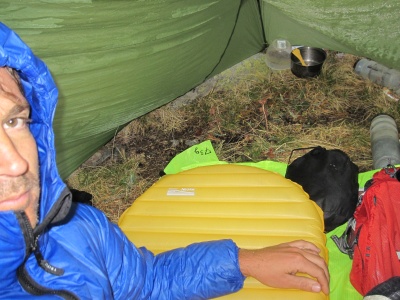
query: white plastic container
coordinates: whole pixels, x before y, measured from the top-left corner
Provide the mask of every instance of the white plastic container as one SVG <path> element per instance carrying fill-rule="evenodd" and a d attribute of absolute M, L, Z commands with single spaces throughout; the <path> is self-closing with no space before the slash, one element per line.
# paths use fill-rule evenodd
<path fill-rule="evenodd" d="M 290 69 L 291 65 L 290 55 L 292 50 L 292 47 L 289 41 L 282 39 L 275 39 L 268 47 L 266 53 L 266 63 L 268 67 L 274 70 L 281 70 Z"/>
<path fill-rule="evenodd" d="M 374 61 L 363 58 L 359 60 L 356 64 L 354 69 L 356 73 L 366 79 L 368 79 L 375 83 L 379 84 L 392 90 L 397 94 L 400 95 L 400 71 L 393 69 L 388 68 Z"/>
<path fill-rule="evenodd" d="M 385 167 L 389 164 L 394 165 L 400 164 L 400 149 L 399 136 L 397 126 L 393 118 L 386 114 L 382 114 L 377 116 L 371 121 L 370 131 L 373 165 L 374 169 L 379 169 Z"/>

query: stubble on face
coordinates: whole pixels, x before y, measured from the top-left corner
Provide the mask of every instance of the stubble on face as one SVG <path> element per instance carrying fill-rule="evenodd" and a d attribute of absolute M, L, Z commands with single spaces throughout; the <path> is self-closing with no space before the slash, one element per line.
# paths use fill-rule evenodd
<path fill-rule="evenodd" d="M 31 193 L 29 201 L 25 202 L 22 206 L 17 207 L 16 210 L 25 211 L 33 228 L 37 224 L 38 220 L 38 199 L 40 194 L 39 181 L 38 176 L 35 176 L 33 173 L 29 172 L 18 177 L 14 178 L 5 179 L 0 181 L 0 199 L 6 199 L 11 195 L 19 195 L 27 191 Z"/>

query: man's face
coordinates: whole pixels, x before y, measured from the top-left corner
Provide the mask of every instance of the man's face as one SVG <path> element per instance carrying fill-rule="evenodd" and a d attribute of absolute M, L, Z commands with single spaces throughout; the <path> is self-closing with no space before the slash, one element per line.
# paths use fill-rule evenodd
<path fill-rule="evenodd" d="M 29 118 L 30 108 L 25 98 L 22 94 L 16 82 L 7 69 L 0 67 L 0 211 L 15 210 L 25 211 L 33 227 L 37 224 L 38 202 L 40 191 L 39 180 L 38 153 L 36 143 L 29 129 Z"/>

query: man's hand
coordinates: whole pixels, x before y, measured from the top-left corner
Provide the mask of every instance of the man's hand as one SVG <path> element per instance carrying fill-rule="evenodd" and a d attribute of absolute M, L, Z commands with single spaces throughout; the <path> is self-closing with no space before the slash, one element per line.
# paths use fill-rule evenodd
<path fill-rule="evenodd" d="M 302 240 L 291 242 L 255 250 L 239 249 L 239 260 L 240 268 L 244 276 L 250 276 L 269 286 L 277 288 L 294 288 L 312 292 L 322 292 L 329 295 L 329 274 L 327 266 L 323 258 L 319 255 L 320 249 L 313 244 Z M 308 274 L 312 278 L 303 275 Z"/>

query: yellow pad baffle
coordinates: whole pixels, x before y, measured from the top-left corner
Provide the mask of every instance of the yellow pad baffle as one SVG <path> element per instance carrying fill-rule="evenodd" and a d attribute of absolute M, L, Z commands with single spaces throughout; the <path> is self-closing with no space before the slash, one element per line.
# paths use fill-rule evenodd
<path fill-rule="evenodd" d="M 242 248 L 259 248 L 299 239 L 303 239 L 314 243 L 322 249 L 321 254 L 328 261 L 328 252 L 325 246 L 326 238 L 324 232 L 322 211 L 308 196 L 299 185 L 275 173 L 254 167 L 232 164 L 222 164 L 195 168 L 175 174 L 165 175 L 144 193 L 124 212 L 119 221 L 119 225 L 131 241 L 138 247 L 144 246 L 156 253 L 187 245 L 196 242 L 228 238 L 232 239 Z M 225 299 L 312 300 L 325 300 L 330 298 L 321 293 L 317 294 L 298 290 L 268 288 L 252 278 L 247 278 L 243 289 L 237 293 L 220 298 Z"/>

